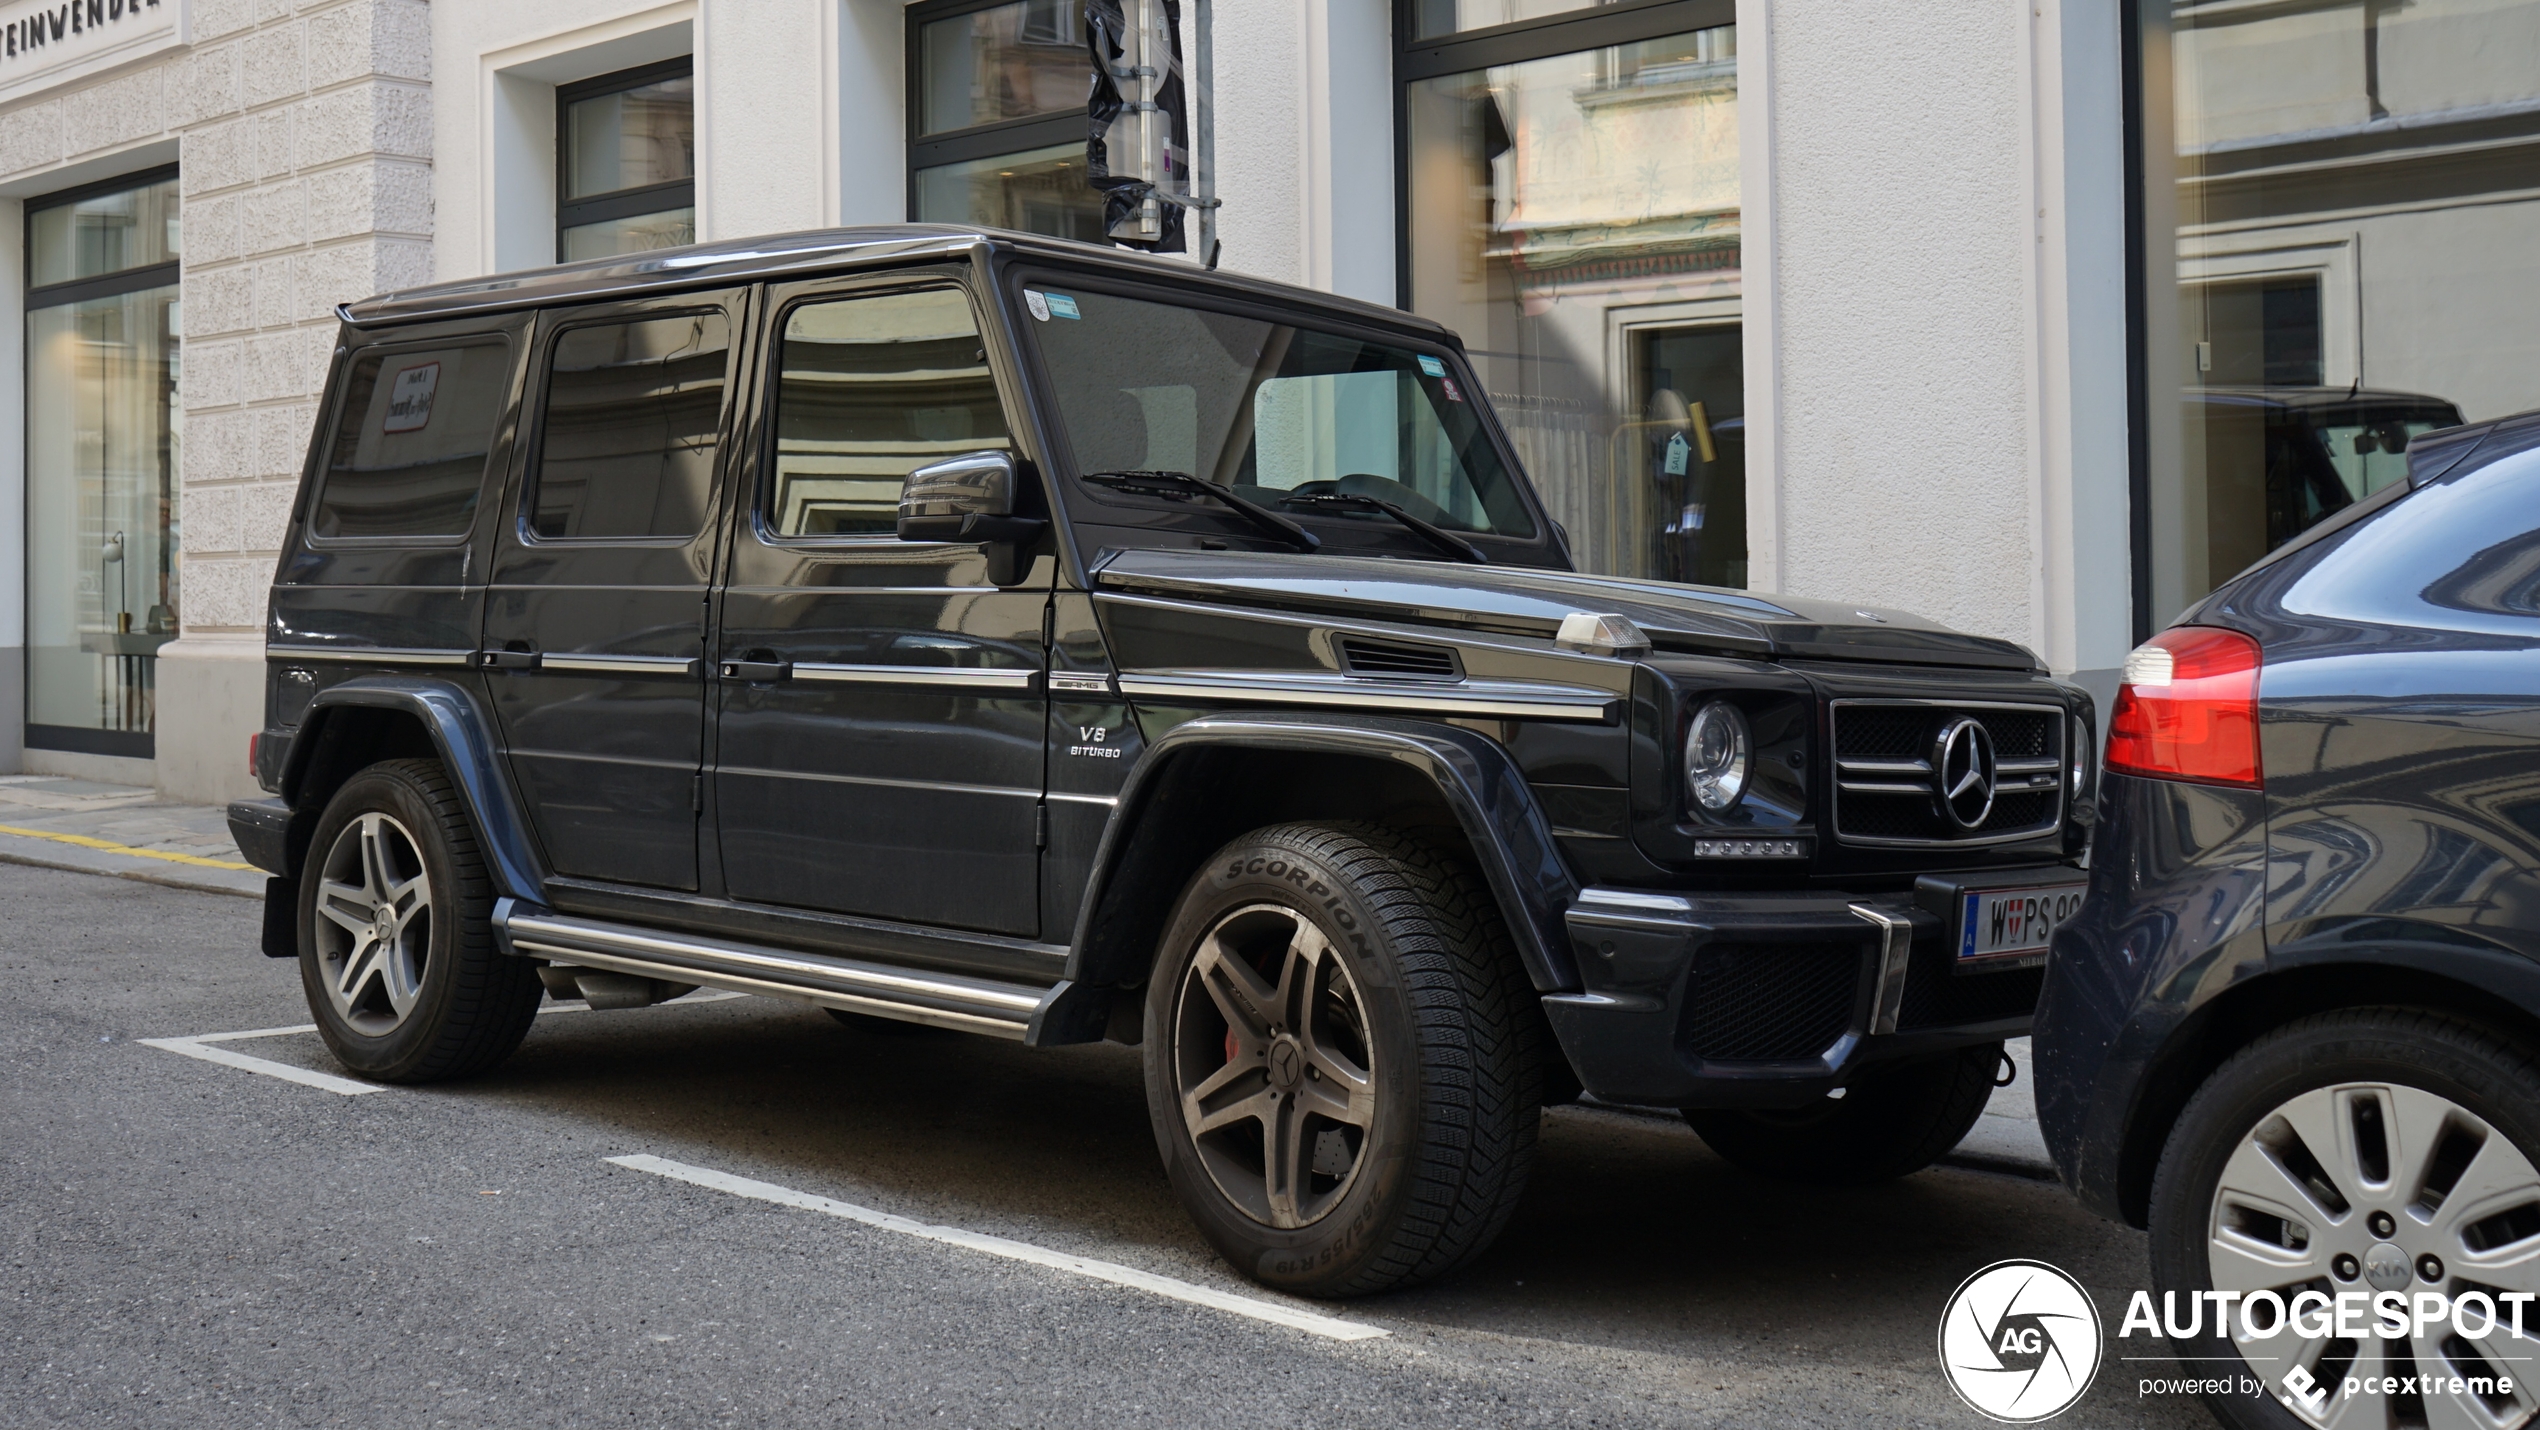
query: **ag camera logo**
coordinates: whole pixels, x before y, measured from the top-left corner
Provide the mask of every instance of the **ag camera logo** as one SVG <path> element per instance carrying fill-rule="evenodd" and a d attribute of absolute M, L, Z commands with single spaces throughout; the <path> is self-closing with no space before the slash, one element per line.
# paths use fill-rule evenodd
<path fill-rule="evenodd" d="M 1939 1331 L 1939 1356 L 1946 1380 L 1968 1406 L 1992 1420 L 2021 1425 L 2046 1420 L 2070 1408 L 2085 1394 L 2102 1360 L 2103 1332 L 2095 1304 L 2078 1282 L 2051 1264 L 2031 1260 L 2007 1260 L 1988 1265 L 1963 1281 L 1946 1304 Z"/>

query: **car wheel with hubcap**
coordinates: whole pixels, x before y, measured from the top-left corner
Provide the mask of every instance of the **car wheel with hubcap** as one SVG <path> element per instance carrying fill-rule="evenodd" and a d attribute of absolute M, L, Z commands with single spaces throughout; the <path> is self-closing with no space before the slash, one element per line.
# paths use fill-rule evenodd
<path fill-rule="evenodd" d="M 2232 1057 L 2199 1088 L 2173 1127 L 2155 1176 L 2151 1202 L 2153 1281 L 2185 1321 L 2189 1299 L 2217 1291 L 2236 1304 L 2267 1292 L 2284 1308 L 2306 1293 L 2357 1293 L 2366 1335 L 2343 1338 L 2312 1302 L 2299 1322 L 2263 1303 L 2218 1334 L 2209 1298 L 2192 1335 L 2171 1337 L 2176 1353 L 2240 1366 L 2265 1392 L 2205 1396 L 2218 1418 L 2236 1427 L 2432 1424 L 2520 1426 L 2540 1417 L 2540 1395 L 2527 1385 L 2529 1341 L 2514 1342 L 2506 1295 L 2540 1293 L 2540 1125 L 2529 1098 L 2540 1069 L 2524 1051 L 2488 1032 L 2431 1012 L 2372 1007 L 2312 1016 L 2275 1030 Z M 2482 1317 L 2470 1301 L 2464 1323 L 2442 1317 L 2386 1340 L 2375 1332 L 2370 1298 L 2384 1292 L 2464 1298 L 2475 1292 L 2494 1314 Z M 2525 1332 L 2540 1333 L 2526 1299 Z"/>
<path fill-rule="evenodd" d="M 500 954 L 491 929 L 492 886 L 463 804 L 437 761 L 401 760 L 372 765 L 340 787 L 319 821 L 300 878 L 300 962 L 305 993 L 321 1035 L 345 1067 L 381 1081 L 422 1082 L 473 1074 L 507 1056 L 525 1034 L 544 991 L 533 962 Z"/>
<path fill-rule="evenodd" d="M 1521 1196 L 1540 1112 L 1540 1039 L 1524 977 L 1486 889 L 1462 863 L 1398 831 L 1363 825 L 1283 825 L 1244 836 L 1214 856 L 1180 898 L 1145 1005 L 1150 1115 L 1173 1186 L 1203 1232 L 1240 1271 L 1282 1289 L 1321 1297 L 1365 1294 L 1455 1270 L 1490 1243 Z"/>

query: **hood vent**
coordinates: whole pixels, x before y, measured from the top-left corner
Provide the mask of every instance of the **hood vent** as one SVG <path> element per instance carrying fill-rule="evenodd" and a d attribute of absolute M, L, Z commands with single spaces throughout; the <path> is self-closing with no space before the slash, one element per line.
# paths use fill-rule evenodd
<path fill-rule="evenodd" d="M 1355 675 L 1416 678 L 1438 680 L 1462 680 L 1463 673 L 1457 653 L 1451 648 L 1396 643 L 1344 636 L 1335 642 L 1346 672 Z"/>

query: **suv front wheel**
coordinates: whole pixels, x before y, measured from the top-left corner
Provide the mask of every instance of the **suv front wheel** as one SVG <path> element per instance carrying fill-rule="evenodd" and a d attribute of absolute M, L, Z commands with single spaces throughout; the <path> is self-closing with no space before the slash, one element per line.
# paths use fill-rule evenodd
<path fill-rule="evenodd" d="M 1365 1294 L 1450 1272 L 1480 1253 L 1503 1227 L 1525 1187 L 1541 1104 L 1538 1027 L 1512 946 L 1479 876 L 1448 856 L 1395 830 L 1356 825 L 1284 825 L 1251 833 L 1218 852 L 1183 893 L 1146 999 L 1147 1089 L 1154 1128 L 1174 1189 L 1204 1234 L 1237 1269 L 1279 1289 L 1320 1297 Z"/>
<path fill-rule="evenodd" d="M 321 815 L 300 880 L 300 963 L 305 993 L 322 1038 L 346 1068 L 377 1081 L 417 1083 L 464 1076 L 492 1066 L 510 1053 L 526 1034 L 544 990 L 532 961 L 500 954 L 491 931 L 492 885 L 463 802 L 438 761 L 407 759 L 372 764 L 342 785 Z"/>

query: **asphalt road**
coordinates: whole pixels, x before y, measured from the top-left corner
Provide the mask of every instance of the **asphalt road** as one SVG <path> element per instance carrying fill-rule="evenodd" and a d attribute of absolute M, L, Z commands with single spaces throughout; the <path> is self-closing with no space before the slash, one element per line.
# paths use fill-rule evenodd
<path fill-rule="evenodd" d="M 469 1083 L 350 1096 L 191 1058 L 136 1041 L 306 1023 L 295 968 L 257 956 L 251 901 L 47 869 L 0 866 L 0 1040 L 1 1424 L 181 1426 L 989 1426 L 1982 1425 L 1940 1378 L 1934 1333 L 1946 1296 L 1971 1271 L 2006 1256 L 2047 1259 L 2088 1283 L 2111 1326 L 2143 1274 L 2143 1237 L 2086 1215 L 2051 1182 L 1948 1167 L 1867 1192 L 1795 1191 L 1736 1173 L 1673 1121 L 1581 1108 L 1551 1113 L 1529 1199 L 1497 1249 L 1453 1282 L 1317 1310 L 1389 1334 L 1345 1342 L 1045 1267 L 651 1175 L 603 1159 L 648 1155 L 1275 1302 L 1226 1268 L 1187 1226 L 1158 1170 L 1133 1051 L 1107 1046 L 1038 1052 L 981 1038 L 854 1033 L 807 1007 L 752 998 L 544 1018 L 507 1066 Z M 2193 1401 L 2142 1397 L 2114 1342 L 2109 1363 L 2064 1425 L 2205 1426 Z M 332 1068 L 317 1038 L 299 1034 L 215 1045 L 296 1067 Z"/>

